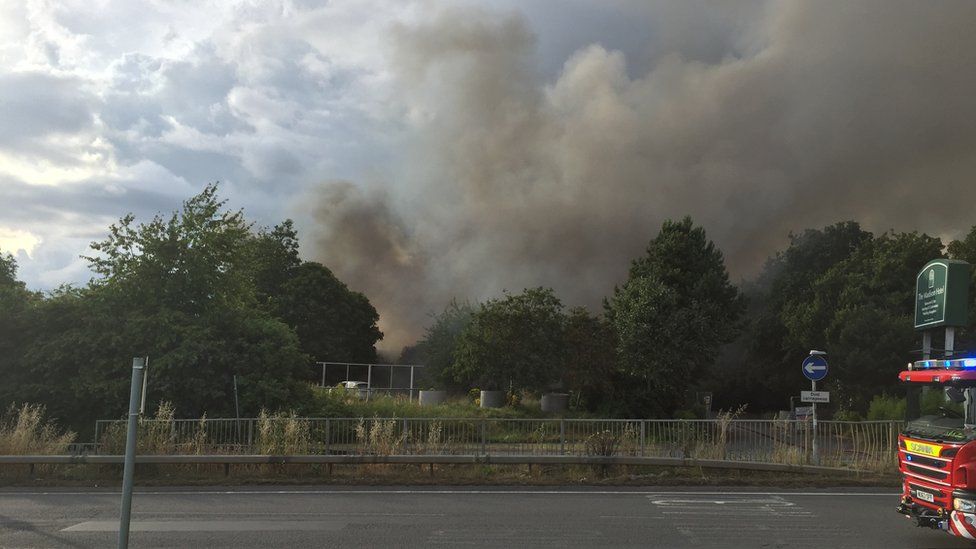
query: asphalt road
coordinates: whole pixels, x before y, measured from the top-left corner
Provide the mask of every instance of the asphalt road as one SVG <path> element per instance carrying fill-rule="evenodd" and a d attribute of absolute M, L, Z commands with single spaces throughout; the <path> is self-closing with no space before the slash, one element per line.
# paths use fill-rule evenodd
<path fill-rule="evenodd" d="M 135 493 L 130 547 L 230 547 L 236 549 L 264 547 L 405 547 L 428 546 L 459 547 L 710 547 L 733 548 L 781 547 L 814 548 L 944 548 L 973 546 L 940 532 L 916 527 L 894 512 L 898 497 L 894 489 L 841 489 L 817 491 L 772 491 L 749 489 L 566 488 L 562 489 L 505 488 L 362 488 L 340 487 L 306 488 L 209 488 L 140 489 Z M 117 541 L 119 493 L 109 491 L 0 489 L 0 547 L 113 547 Z"/>

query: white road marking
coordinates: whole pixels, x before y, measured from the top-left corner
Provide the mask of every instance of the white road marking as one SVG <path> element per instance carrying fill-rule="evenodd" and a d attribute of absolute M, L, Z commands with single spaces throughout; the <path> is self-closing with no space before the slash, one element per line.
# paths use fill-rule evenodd
<path fill-rule="evenodd" d="M 263 521 L 250 520 L 246 521 L 130 521 L 130 531 L 135 532 L 232 532 L 255 531 L 337 531 L 348 525 L 347 521 Z M 112 521 L 87 521 L 63 529 L 62 532 L 117 532 L 119 528 L 119 520 Z"/>
<path fill-rule="evenodd" d="M 314 516 L 332 517 L 445 517 L 449 516 L 444 513 L 403 513 L 361 512 L 266 512 L 262 511 L 246 512 L 210 512 L 188 511 L 133 511 L 132 515 L 173 516 L 191 515 L 196 516 Z"/>
<path fill-rule="evenodd" d="M 785 506 L 794 506 L 794 503 L 786 501 L 781 498 L 759 499 L 744 499 L 728 498 L 719 500 L 703 499 L 652 499 L 652 504 L 660 506 L 690 506 L 713 505 L 758 505 L 762 506 L 766 505 Z"/>

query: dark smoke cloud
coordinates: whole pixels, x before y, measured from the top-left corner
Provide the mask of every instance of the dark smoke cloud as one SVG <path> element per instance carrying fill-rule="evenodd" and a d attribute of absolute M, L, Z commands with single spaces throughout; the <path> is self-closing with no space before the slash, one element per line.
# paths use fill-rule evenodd
<path fill-rule="evenodd" d="M 952 238 L 976 223 L 976 98 L 976 2 L 883 2 L 777 2 L 748 12 L 754 19 L 747 23 L 731 12 L 721 40 L 704 40 L 696 51 L 679 25 L 695 19 L 684 12 L 674 18 L 675 29 L 648 38 L 647 68 L 635 74 L 623 53 L 594 44 L 575 52 L 555 79 L 544 79 L 534 64 L 537 43 L 527 21 L 518 15 L 467 9 L 444 10 L 424 23 L 394 28 L 391 61 L 411 138 L 401 178 L 384 191 L 364 190 L 346 183 L 326 185 L 322 192 L 320 257 L 354 288 L 364 291 L 380 309 L 391 350 L 419 336 L 430 312 L 438 310 L 453 296 L 476 300 L 528 286 L 551 285 L 570 303 L 596 306 L 625 275 L 629 260 L 640 254 L 663 220 L 690 214 L 724 250 L 734 276 L 752 276 L 765 258 L 784 245 L 789 232 L 854 218 L 873 230 L 920 230 Z M 657 20 L 657 28 L 668 28 L 669 9 L 627 6 Z"/>

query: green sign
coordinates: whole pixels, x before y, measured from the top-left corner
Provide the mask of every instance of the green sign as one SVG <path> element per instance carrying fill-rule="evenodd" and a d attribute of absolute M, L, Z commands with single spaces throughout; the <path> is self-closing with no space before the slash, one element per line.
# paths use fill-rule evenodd
<path fill-rule="evenodd" d="M 930 262 L 919 272 L 916 282 L 916 296 L 914 325 L 916 329 L 927 329 L 942 326 L 963 326 L 967 324 L 969 277 L 970 265 L 963 261 L 938 259 Z"/>

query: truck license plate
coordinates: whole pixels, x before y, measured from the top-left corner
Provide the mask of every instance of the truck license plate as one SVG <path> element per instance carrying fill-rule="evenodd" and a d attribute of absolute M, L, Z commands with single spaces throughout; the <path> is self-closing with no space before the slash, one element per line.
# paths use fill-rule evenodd
<path fill-rule="evenodd" d="M 915 493 L 917 499 L 931 503 L 934 503 L 934 495 L 930 493 L 922 491 L 916 490 Z"/>

